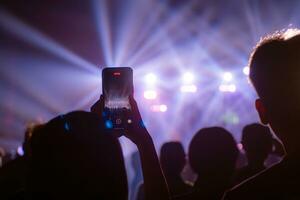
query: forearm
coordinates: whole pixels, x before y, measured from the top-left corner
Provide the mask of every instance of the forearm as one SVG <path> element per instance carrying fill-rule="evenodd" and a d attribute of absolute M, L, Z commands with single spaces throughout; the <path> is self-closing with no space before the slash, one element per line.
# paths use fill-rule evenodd
<path fill-rule="evenodd" d="M 165 200 L 169 199 L 168 187 L 161 169 L 160 165 L 155 149 L 151 136 L 147 133 L 147 138 L 146 138 L 141 142 L 137 144 L 137 145 L 140 155 L 141 160 L 144 179 L 145 199 L 148 200 Z"/>

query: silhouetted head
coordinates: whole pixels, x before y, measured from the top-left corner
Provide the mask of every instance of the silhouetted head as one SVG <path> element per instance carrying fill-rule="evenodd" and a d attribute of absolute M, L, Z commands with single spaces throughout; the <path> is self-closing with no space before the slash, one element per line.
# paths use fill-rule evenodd
<path fill-rule="evenodd" d="M 42 127 L 36 130 L 38 132 L 33 134 L 31 141 L 32 154 L 31 183 L 30 192 L 35 195 L 40 194 L 41 199 L 61 199 L 82 198 L 87 199 L 91 198 L 106 199 L 127 199 L 127 181 L 122 152 L 117 138 L 106 132 L 102 125 L 101 120 L 95 113 L 79 112 L 74 112 L 54 118 Z"/>
<path fill-rule="evenodd" d="M 179 142 L 168 142 L 163 144 L 160 151 L 160 162 L 163 170 L 166 176 L 180 176 L 181 173 L 185 165 L 186 161 L 186 157 L 182 144 Z"/>
<path fill-rule="evenodd" d="M 298 30 L 291 29 L 284 32 L 279 32 L 265 38 L 257 45 L 250 59 L 250 78 L 260 98 L 256 102 L 256 107 L 259 113 L 262 122 L 270 125 L 276 134 L 283 142 L 290 151 L 295 151 L 294 149 L 299 147 L 299 136 L 300 102 L 300 58 L 299 54 L 300 50 L 300 31 Z"/>
<path fill-rule="evenodd" d="M 198 174 L 199 178 L 206 179 L 226 181 L 230 181 L 229 180 L 234 172 L 236 160 L 238 156 L 238 149 L 235 141 L 230 132 L 229 132 L 223 128 L 217 127 L 211 127 L 202 129 L 196 133 L 191 142 L 189 148 L 189 159 L 192 169 Z"/>
<path fill-rule="evenodd" d="M 31 148 L 30 143 L 32 136 L 32 135 L 34 132 L 38 132 L 37 130 L 41 128 L 42 128 L 43 124 L 31 124 L 26 128 L 25 132 L 24 139 L 22 146 L 24 152 L 24 156 L 28 157 L 31 156 Z"/>
<path fill-rule="evenodd" d="M 244 127 L 242 137 L 242 143 L 248 159 L 248 163 L 260 165 L 263 165 L 265 160 L 268 156 L 272 149 L 272 139 L 273 141 L 272 135 L 268 127 L 255 123 L 256 124 L 251 124 Z"/>

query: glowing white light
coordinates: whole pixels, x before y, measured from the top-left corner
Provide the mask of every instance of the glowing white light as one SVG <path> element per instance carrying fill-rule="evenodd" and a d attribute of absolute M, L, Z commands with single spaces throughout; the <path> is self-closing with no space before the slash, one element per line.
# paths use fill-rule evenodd
<path fill-rule="evenodd" d="M 144 98 L 150 100 L 156 99 L 157 97 L 157 92 L 154 90 L 148 90 L 144 91 Z"/>
<path fill-rule="evenodd" d="M 225 72 L 223 75 L 223 80 L 227 82 L 230 82 L 233 78 L 233 77 L 232 73 L 228 72 Z"/>
<path fill-rule="evenodd" d="M 24 151 L 22 146 L 19 146 L 17 149 L 17 151 L 18 155 L 23 156 L 24 155 Z"/>
<path fill-rule="evenodd" d="M 146 83 L 151 85 L 155 84 L 157 80 L 157 76 L 155 74 L 151 73 L 150 73 L 146 75 L 145 78 Z"/>
<path fill-rule="evenodd" d="M 151 110 L 154 112 L 166 112 L 168 108 L 167 109 L 167 105 L 163 104 L 159 104 L 161 105 L 155 105 L 151 106 Z"/>
<path fill-rule="evenodd" d="M 219 87 L 219 91 L 224 92 L 230 92 L 232 93 L 236 92 L 236 85 L 234 84 L 221 84 Z"/>
<path fill-rule="evenodd" d="M 166 112 L 167 110 L 167 106 L 163 104 L 159 106 L 160 112 Z"/>
<path fill-rule="evenodd" d="M 189 83 L 193 82 L 195 77 L 194 76 L 192 73 L 188 72 L 187 72 L 183 74 L 182 78 L 185 83 Z"/>
<path fill-rule="evenodd" d="M 183 85 L 180 87 L 180 91 L 184 93 L 193 93 L 197 92 L 197 86 L 193 84 L 191 85 Z"/>
<path fill-rule="evenodd" d="M 247 66 L 243 68 L 243 72 L 247 77 L 249 75 L 250 71 L 249 67 Z"/>
<path fill-rule="evenodd" d="M 243 144 L 242 143 L 238 143 L 237 146 L 237 147 L 241 152 L 243 149 Z"/>

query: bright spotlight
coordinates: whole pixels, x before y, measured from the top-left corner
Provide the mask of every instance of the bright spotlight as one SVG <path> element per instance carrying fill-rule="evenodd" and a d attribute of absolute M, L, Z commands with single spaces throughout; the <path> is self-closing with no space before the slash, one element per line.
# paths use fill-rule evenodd
<path fill-rule="evenodd" d="M 167 106 L 163 104 L 159 106 L 160 112 L 166 112 L 167 110 Z"/>
<path fill-rule="evenodd" d="M 247 66 L 243 68 L 243 73 L 247 76 L 248 76 L 250 72 L 250 68 Z"/>
<path fill-rule="evenodd" d="M 148 90 L 144 91 L 144 98 L 150 100 L 156 99 L 157 95 L 157 92 L 154 90 Z"/>
<path fill-rule="evenodd" d="M 24 151 L 22 146 L 19 146 L 17 149 L 17 153 L 19 156 L 23 156 L 24 155 Z"/>
<path fill-rule="evenodd" d="M 197 92 L 197 86 L 193 84 L 191 85 L 183 85 L 180 87 L 180 91 L 184 93 L 193 93 Z"/>
<path fill-rule="evenodd" d="M 192 73 L 188 72 L 186 72 L 185 74 L 184 72 L 182 79 L 184 83 L 190 83 L 194 81 L 194 75 Z"/>
<path fill-rule="evenodd" d="M 161 105 L 155 105 L 151 106 L 151 110 L 154 112 L 166 112 L 168 108 L 167 109 L 167 105 L 163 104 L 159 104 Z"/>
<path fill-rule="evenodd" d="M 232 73 L 228 72 L 225 72 L 223 75 L 223 80 L 226 82 L 230 82 L 233 78 L 233 77 Z"/>
<path fill-rule="evenodd" d="M 219 87 L 219 91 L 224 92 L 230 92 L 232 93 L 236 92 L 236 85 L 234 84 L 221 84 Z"/>
<path fill-rule="evenodd" d="M 155 74 L 151 73 L 150 73 L 146 75 L 145 78 L 146 83 L 151 85 L 155 84 L 157 80 L 157 76 Z"/>

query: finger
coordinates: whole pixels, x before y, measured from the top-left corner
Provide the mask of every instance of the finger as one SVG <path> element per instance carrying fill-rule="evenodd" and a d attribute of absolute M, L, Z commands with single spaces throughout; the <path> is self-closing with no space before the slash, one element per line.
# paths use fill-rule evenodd
<path fill-rule="evenodd" d="M 95 103 L 94 103 L 90 110 L 92 111 L 90 112 L 97 113 L 98 113 L 99 109 L 98 111 L 99 100 Z"/>
<path fill-rule="evenodd" d="M 101 94 L 100 98 L 99 102 L 100 100 L 99 106 L 102 112 L 104 111 L 105 103 L 103 94 L 102 96 Z"/>
<path fill-rule="evenodd" d="M 137 103 L 131 94 L 129 97 L 129 100 L 132 112 L 135 114 L 139 114 L 139 112 L 138 108 Z"/>

